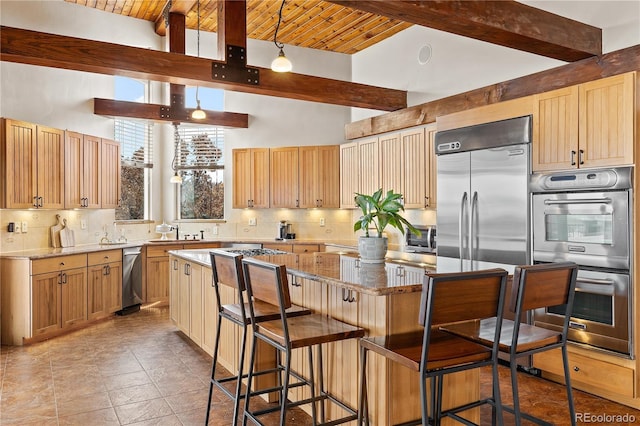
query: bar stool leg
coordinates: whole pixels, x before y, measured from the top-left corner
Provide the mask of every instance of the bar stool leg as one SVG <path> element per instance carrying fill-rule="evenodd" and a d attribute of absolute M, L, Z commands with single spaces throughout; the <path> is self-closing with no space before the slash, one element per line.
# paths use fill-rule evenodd
<path fill-rule="evenodd" d="M 496 361 L 492 366 L 493 376 L 493 384 L 492 388 L 494 404 L 492 410 L 492 424 L 498 424 L 498 421 L 503 421 L 502 401 L 499 386 L 499 380 L 498 365 Z"/>
<path fill-rule="evenodd" d="M 313 359 L 313 346 L 308 346 L 307 350 L 308 350 L 309 379 L 310 381 L 310 394 L 312 400 L 311 405 L 313 424 L 317 424 L 317 403 L 315 400 L 316 395 L 315 388 L 315 383 Z"/>
<path fill-rule="evenodd" d="M 369 425 L 368 418 L 367 390 L 366 377 L 366 371 L 367 349 L 361 345 L 360 350 L 361 365 L 360 370 L 360 393 L 358 411 L 358 417 L 357 422 L 358 426 L 362 426 L 364 424 L 368 426 Z"/>
<path fill-rule="evenodd" d="M 565 379 L 565 385 L 567 390 L 567 394 L 568 400 L 571 419 L 571 425 L 576 426 L 576 416 L 572 389 L 570 379 L 570 373 L 568 359 L 568 355 L 566 345 L 562 346 L 563 363 Z"/>
<path fill-rule="evenodd" d="M 520 425 L 522 421 L 521 411 L 520 410 L 518 389 L 517 376 L 517 364 L 515 356 L 512 356 L 510 360 L 510 364 L 512 388 L 513 404 L 513 408 L 515 419 L 516 425 Z"/>
<path fill-rule="evenodd" d="M 326 392 L 324 385 L 323 374 L 323 362 L 322 349 L 322 345 L 318 344 L 317 347 L 318 369 L 319 375 L 319 388 L 321 395 L 324 395 Z M 321 422 L 325 423 L 325 404 L 321 400 L 320 409 Z"/>
<path fill-rule="evenodd" d="M 218 320 L 216 328 L 216 333 L 214 346 L 211 375 L 209 387 L 209 391 L 205 424 L 208 425 L 210 415 L 211 403 L 213 392 L 218 352 L 220 336 L 221 326 L 221 317 L 222 316 L 218 315 Z"/>
<path fill-rule="evenodd" d="M 286 348 L 285 358 L 286 356 L 285 365 L 284 381 L 281 393 L 281 404 L 280 425 L 285 425 L 286 417 L 287 406 L 289 385 L 290 381 L 291 357 L 291 348 Z M 315 425 L 315 418 L 314 423 Z"/>
<path fill-rule="evenodd" d="M 245 353 L 247 334 L 247 326 L 243 326 L 243 330 L 241 347 L 239 356 L 239 360 L 237 376 L 237 382 L 235 398 L 234 404 L 233 419 L 233 426 L 237 426 L 237 417 L 238 415 L 241 396 L 242 379 L 243 373 L 243 368 Z"/>
<path fill-rule="evenodd" d="M 253 376 L 253 371 L 255 360 L 255 355 L 257 342 L 257 338 L 254 334 L 252 341 L 252 348 L 249 365 L 248 373 L 248 377 L 245 396 L 244 412 L 242 425 L 246 426 L 250 407 L 249 406 Z"/>

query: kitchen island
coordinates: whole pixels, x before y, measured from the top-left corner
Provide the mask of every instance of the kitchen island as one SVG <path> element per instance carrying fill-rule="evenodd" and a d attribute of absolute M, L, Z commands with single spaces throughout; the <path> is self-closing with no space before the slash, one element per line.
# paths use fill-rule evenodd
<path fill-rule="evenodd" d="M 356 253 L 317 252 L 305 254 L 279 254 L 256 257 L 261 260 L 286 265 L 292 302 L 348 323 L 365 328 L 369 337 L 420 330 L 418 318 L 421 290 L 425 272 L 434 269 L 432 264 L 390 260 L 384 264 L 373 265 L 361 263 Z M 210 265 L 209 250 L 179 250 L 170 252 L 171 278 L 170 304 L 172 321 L 195 343 L 212 355 L 217 315 Z M 368 389 L 370 418 L 373 424 L 382 425 L 402 423 L 420 417 L 419 378 L 416 373 L 372 353 L 368 363 Z M 359 353 L 357 340 L 353 340 L 325 345 L 323 354 L 324 362 L 323 378 L 326 387 L 334 396 L 357 408 L 358 394 Z M 477 399 L 479 392 L 479 372 L 471 371 L 451 375 L 446 379 L 444 408 Z M 237 369 L 239 329 L 223 322 L 219 363 L 233 371 Z M 220 294 L 224 303 L 237 303 L 234 291 L 224 285 Z M 293 367 L 305 374 L 305 353 L 294 353 Z M 259 356 L 264 363 L 272 362 L 274 354 L 262 352 Z M 296 389 L 289 395 L 295 399 L 307 397 L 302 389 Z M 339 417 L 330 411 L 336 407 L 328 406 L 327 415 L 331 418 Z M 471 420 L 478 421 L 478 412 L 468 413 Z"/>

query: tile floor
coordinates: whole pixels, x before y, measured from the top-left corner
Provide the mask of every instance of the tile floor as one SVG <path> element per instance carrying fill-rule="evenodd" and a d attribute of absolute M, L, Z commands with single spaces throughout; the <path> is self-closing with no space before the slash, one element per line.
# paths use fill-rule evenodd
<path fill-rule="evenodd" d="M 204 421 L 211 358 L 191 343 L 170 323 L 168 308 L 145 308 L 138 313 L 101 322 L 86 329 L 40 343 L 24 347 L 2 347 L 0 351 L 0 425 L 202 425 Z M 564 389 L 559 385 L 522 374 L 522 406 L 533 414 L 541 415 L 559 425 L 569 424 Z M 640 424 L 640 412 L 581 392 L 575 391 L 577 412 L 596 414 L 632 414 Z M 231 423 L 232 405 L 227 397 L 216 391 L 212 407 L 211 425 L 227 425 Z M 508 369 L 501 368 L 501 386 L 505 403 L 510 401 Z M 294 410 L 286 424 L 306 425 L 311 423 L 308 416 Z M 483 393 L 489 386 L 487 372 L 483 372 Z M 488 410 L 483 411 L 483 420 L 487 419 Z M 507 416 L 505 423 L 514 422 Z M 608 422 L 600 424 L 629 424 Z"/>

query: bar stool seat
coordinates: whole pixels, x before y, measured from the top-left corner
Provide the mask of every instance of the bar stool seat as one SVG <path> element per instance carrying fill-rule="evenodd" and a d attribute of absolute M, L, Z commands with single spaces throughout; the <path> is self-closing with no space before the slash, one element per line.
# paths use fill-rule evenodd
<path fill-rule="evenodd" d="M 238 301 L 244 301 L 246 292 L 246 287 L 242 269 L 242 255 L 221 250 L 212 250 L 210 254 L 212 269 L 212 283 L 214 287 L 218 312 L 218 319 L 216 327 L 216 331 L 205 424 L 209 421 L 214 385 L 234 401 L 234 416 L 233 425 L 237 424 L 240 400 L 246 396 L 241 391 L 242 379 L 249 376 L 243 372 L 248 327 L 252 321 L 252 317 L 248 315 L 249 309 L 249 302 L 241 302 L 230 304 L 222 304 L 220 293 L 220 284 L 229 286 L 236 291 Z M 242 328 L 238 365 L 239 372 L 226 377 L 218 378 L 216 373 L 221 330 L 223 320 L 226 320 Z M 253 320 L 259 322 L 272 320 L 280 317 L 281 313 L 277 307 L 257 300 L 254 304 L 254 315 Z M 286 312 L 286 316 L 310 315 L 311 310 L 293 304 Z M 223 384 L 236 381 L 235 392 L 231 393 Z M 266 374 L 273 373 L 277 367 L 257 372 L 256 374 Z"/>
<path fill-rule="evenodd" d="M 291 304 L 285 266 L 264 262 L 254 259 L 243 259 L 242 263 L 248 291 L 250 312 L 252 319 L 256 313 L 257 302 L 270 303 L 280 310 L 280 318 L 269 321 L 252 321 L 253 339 L 243 425 L 249 420 L 262 425 L 258 417 L 271 412 L 280 411 L 280 425 L 284 425 L 288 408 L 307 404 L 311 405 L 313 424 L 336 425 L 357 419 L 357 412 L 328 393 L 324 390 L 321 344 L 362 337 L 366 333 L 364 329 L 336 320 L 321 314 L 288 317 L 285 313 Z M 277 387 L 257 391 L 253 390 L 255 351 L 259 339 L 277 349 L 279 354 L 284 354 L 283 366 L 279 369 L 281 378 Z M 279 406 L 258 410 L 252 410 L 250 404 L 252 398 L 275 390 L 280 393 Z M 299 348 L 308 348 L 308 377 L 304 377 L 291 369 L 292 351 Z M 324 404 L 326 400 L 342 408 L 348 414 L 338 419 L 333 419 L 325 423 L 325 415 Z M 308 385 L 310 392 L 310 398 L 296 401 L 289 401 L 289 389 Z M 317 349 L 317 366 L 319 373 L 318 384 L 315 380 L 313 347 Z M 318 423 L 317 407 L 320 403 L 320 423 Z M 297 382 L 291 382 L 292 376 Z"/>

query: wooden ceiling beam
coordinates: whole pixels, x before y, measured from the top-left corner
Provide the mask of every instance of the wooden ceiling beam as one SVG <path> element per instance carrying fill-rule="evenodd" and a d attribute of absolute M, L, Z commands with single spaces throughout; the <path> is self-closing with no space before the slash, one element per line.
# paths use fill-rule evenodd
<path fill-rule="evenodd" d="M 602 54 L 602 30 L 592 26 L 511 0 L 485 1 L 451 0 L 442 1 L 424 0 L 401 1 L 357 0 L 327 0 L 332 3 L 447 32 L 564 61 L 571 62 Z"/>
<path fill-rule="evenodd" d="M 0 60 L 4 61 L 112 75 L 116 75 L 179 84 L 217 88 L 234 91 L 346 106 L 386 111 L 393 111 L 407 107 L 407 91 L 392 89 L 294 73 L 279 74 L 266 68 L 257 68 L 260 73 L 260 84 L 252 85 L 221 81 L 212 79 L 213 64 L 225 64 L 210 59 L 121 45 L 10 27 L 0 26 Z"/>
<path fill-rule="evenodd" d="M 562 88 L 632 71 L 640 71 L 640 44 L 631 47 L 608 53 L 602 56 L 589 58 L 551 69 L 444 98 L 388 113 L 353 122 L 345 126 L 345 137 L 349 140 L 408 128 L 435 122 L 437 117 L 453 113 Z"/>
<path fill-rule="evenodd" d="M 167 30 L 166 23 L 166 19 L 168 19 L 168 13 L 174 13 L 184 15 L 186 16 L 191 9 L 197 4 L 197 0 L 171 0 L 166 2 L 163 11 L 169 6 L 169 10 L 165 13 L 160 14 L 155 22 L 155 32 L 161 36 L 165 36 Z"/>
<path fill-rule="evenodd" d="M 181 109 L 177 108 L 173 108 L 163 105 L 113 100 L 100 98 L 94 98 L 94 114 L 113 117 L 125 117 L 143 119 L 159 122 L 172 122 L 193 123 L 238 128 L 248 128 L 248 114 L 205 110 L 206 118 L 201 120 L 195 120 L 191 119 L 191 113 L 193 109 L 185 108 Z"/>

